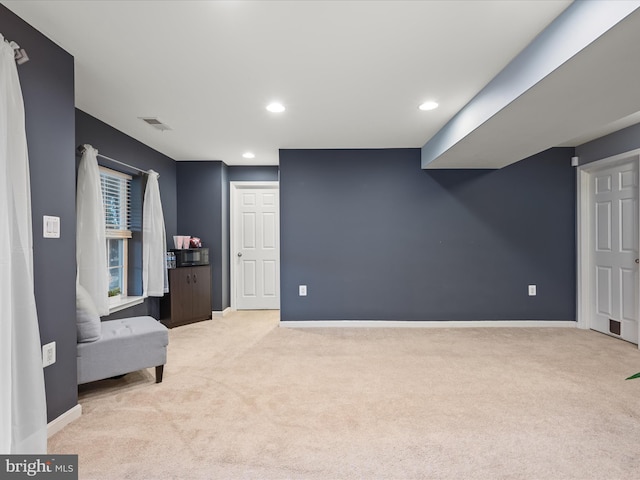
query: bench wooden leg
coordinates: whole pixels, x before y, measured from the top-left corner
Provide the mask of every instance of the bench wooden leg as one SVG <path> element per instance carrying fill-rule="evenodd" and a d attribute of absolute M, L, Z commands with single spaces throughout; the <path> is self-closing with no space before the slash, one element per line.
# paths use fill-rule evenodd
<path fill-rule="evenodd" d="M 160 365 L 155 367 L 156 375 L 156 382 L 154 383 L 161 383 L 163 378 L 163 373 L 164 365 Z"/>

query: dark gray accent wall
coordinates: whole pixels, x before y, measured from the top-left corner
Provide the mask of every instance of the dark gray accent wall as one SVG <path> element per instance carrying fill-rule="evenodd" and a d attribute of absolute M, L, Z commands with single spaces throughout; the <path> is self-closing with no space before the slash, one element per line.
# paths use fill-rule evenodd
<path fill-rule="evenodd" d="M 640 124 L 636 124 L 591 141 L 576 147 L 576 154 L 579 158 L 580 165 L 582 165 L 619 154 L 640 148 Z"/>
<path fill-rule="evenodd" d="M 279 181 L 279 166 L 229 166 L 229 181 Z"/>
<path fill-rule="evenodd" d="M 160 174 L 159 181 L 160 193 L 164 217 L 168 248 L 173 248 L 173 237 L 177 232 L 176 161 L 88 114 L 76 108 L 76 145 L 90 144 L 103 155 L 144 170 L 152 169 Z M 100 165 L 133 175 L 131 195 L 133 219 L 132 238 L 129 244 L 129 295 L 142 295 L 142 217 L 141 217 L 146 177 L 138 172 L 99 157 L 98 161 Z M 151 297 L 145 300 L 144 305 L 131 308 L 102 318 L 108 320 L 136 315 L 149 315 L 159 319 L 159 299 Z M 79 162 L 79 156 L 75 157 Z"/>
<path fill-rule="evenodd" d="M 568 161 L 575 151 L 571 148 L 552 149 L 499 170 L 420 170 L 420 149 L 358 150 L 280 150 L 281 234 L 281 319 L 290 321 L 307 320 L 575 320 L 575 171 Z M 538 296 L 528 297 L 526 285 L 537 284 Z M 300 283 L 308 286 L 308 297 L 297 296 Z"/>
<path fill-rule="evenodd" d="M 223 207 L 223 196 L 226 174 L 226 165 L 220 161 L 182 161 L 177 163 L 178 227 L 178 234 L 199 237 L 203 243 L 203 247 L 208 247 L 212 273 L 212 308 L 216 311 L 222 311 L 224 306 L 222 285 L 224 281 L 225 259 L 229 255 L 224 250 L 224 243 L 223 226 L 224 220 Z"/>
<path fill-rule="evenodd" d="M 221 305 L 220 311 L 222 311 L 230 306 L 230 213 L 230 173 L 231 168 L 223 163 L 221 183 L 222 181 L 221 198 L 222 217 L 221 234 L 221 282 L 220 286 L 221 294 Z"/>
<path fill-rule="evenodd" d="M 42 344 L 56 341 L 57 358 L 56 363 L 44 369 L 48 422 L 53 420 L 77 404 L 75 293 L 75 240 L 76 224 L 75 220 L 74 101 L 74 70 L 73 57 L 0 4 L 0 31 L 6 39 L 15 41 L 27 51 L 30 61 L 18 67 L 19 76 L 24 99 L 31 182 L 35 295 Z M 57 239 L 43 239 L 42 234 L 42 215 L 60 216 L 61 222 L 61 237 Z"/>

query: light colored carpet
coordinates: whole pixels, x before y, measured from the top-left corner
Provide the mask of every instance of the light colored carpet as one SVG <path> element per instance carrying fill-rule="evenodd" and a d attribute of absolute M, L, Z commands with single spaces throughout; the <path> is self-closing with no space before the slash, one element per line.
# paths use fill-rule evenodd
<path fill-rule="evenodd" d="M 549 328 L 386 329 L 290 329 L 278 327 L 278 312 L 236 312 L 226 317 L 170 330 L 169 356 L 163 383 L 155 385 L 152 369 L 82 387 L 79 393 L 84 415 L 49 440 L 49 453 L 78 453 L 80 479 L 571 479 L 625 479 L 640 478 L 640 380 L 627 381 L 623 378 L 640 370 L 640 353 L 637 346 L 590 331 Z"/>

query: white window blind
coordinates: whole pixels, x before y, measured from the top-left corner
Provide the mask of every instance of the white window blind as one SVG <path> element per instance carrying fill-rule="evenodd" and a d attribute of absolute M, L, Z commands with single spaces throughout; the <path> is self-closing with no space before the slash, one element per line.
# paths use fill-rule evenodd
<path fill-rule="evenodd" d="M 130 187 L 132 177 L 128 175 L 102 167 L 100 167 L 100 173 L 101 185 L 105 215 L 105 228 L 107 238 L 131 238 L 131 216 Z"/>

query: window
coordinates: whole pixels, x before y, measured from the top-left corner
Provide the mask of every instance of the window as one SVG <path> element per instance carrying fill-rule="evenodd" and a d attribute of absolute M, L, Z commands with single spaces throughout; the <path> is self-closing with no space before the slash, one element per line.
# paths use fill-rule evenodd
<path fill-rule="evenodd" d="M 116 299 L 127 295 L 127 270 L 128 240 L 131 236 L 130 218 L 131 220 L 130 199 L 131 176 L 102 167 L 100 167 L 100 175 L 105 215 L 105 224 L 107 259 L 109 274 L 109 299 Z"/>

